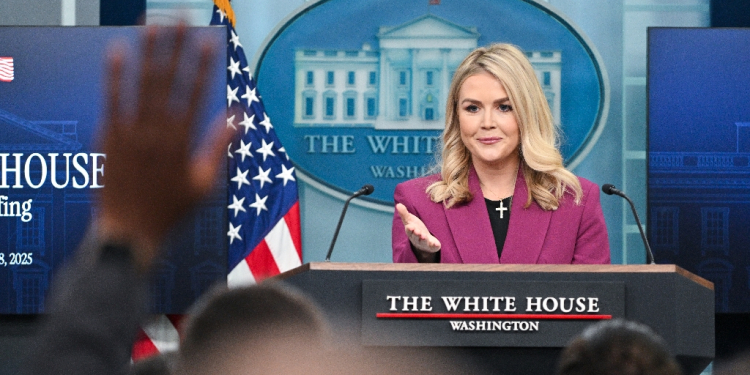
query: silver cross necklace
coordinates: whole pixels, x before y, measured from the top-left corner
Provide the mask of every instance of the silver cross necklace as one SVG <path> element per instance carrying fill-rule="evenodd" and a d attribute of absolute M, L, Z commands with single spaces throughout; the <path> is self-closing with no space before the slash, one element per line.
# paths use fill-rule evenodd
<path fill-rule="evenodd" d="M 504 213 L 505 211 L 509 211 L 512 206 L 513 196 L 514 195 L 511 195 L 508 207 L 505 207 L 504 204 L 503 199 L 500 199 L 500 206 L 494 210 L 500 213 L 499 214 L 500 219 L 504 219 Z M 519 165 L 517 168 L 514 178 L 512 186 L 514 191 L 517 178 L 518 170 L 519 167 L 520 169 L 520 163 L 519 161 Z M 480 181 L 480 185 L 481 185 L 488 189 L 493 195 L 498 196 L 494 191 L 493 191 L 486 185 Z"/>
<path fill-rule="evenodd" d="M 509 205 L 508 209 L 504 206 L 503 201 L 504 200 L 500 200 L 500 206 L 494 210 L 499 211 L 500 219 L 504 219 L 504 212 L 509 210 L 510 206 L 512 205 L 512 201 L 513 197 L 511 195 Z"/>

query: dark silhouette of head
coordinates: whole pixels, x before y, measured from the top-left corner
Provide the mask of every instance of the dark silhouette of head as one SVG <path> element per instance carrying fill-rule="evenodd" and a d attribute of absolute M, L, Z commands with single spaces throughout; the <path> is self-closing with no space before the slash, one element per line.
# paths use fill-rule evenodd
<path fill-rule="evenodd" d="M 216 373 L 229 374 L 294 373 L 314 372 L 316 353 L 320 352 L 327 336 L 327 328 L 320 312 L 309 299 L 287 287 L 276 284 L 265 284 L 259 286 L 231 289 L 217 289 L 209 293 L 197 303 L 185 324 L 177 373 L 186 374 L 203 374 Z"/>
<path fill-rule="evenodd" d="M 557 375 L 681 375 L 681 370 L 675 359 L 671 354 L 664 340 L 648 327 L 639 323 L 618 319 L 592 325 L 575 338 L 564 350 L 558 362 Z"/>

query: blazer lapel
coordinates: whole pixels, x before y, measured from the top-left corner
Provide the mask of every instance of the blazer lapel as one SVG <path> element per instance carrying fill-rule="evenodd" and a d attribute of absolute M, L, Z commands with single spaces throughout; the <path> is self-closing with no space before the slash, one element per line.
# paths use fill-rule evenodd
<path fill-rule="evenodd" d="M 459 254 L 463 263 L 499 263 L 493 234 L 478 177 L 473 167 L 469 171 L 469 188 L 474 197 L 470 202 L 447 209 L 444 208 L 446 217 Z"/>
<path fill-rule="evenodd" d="M 533 264 L 537 263 L 544 243 L 551 218 L 552 211 L 546 211 L 533 202 L 528 208 L 524 208 L 528 195 L 527 187 L 522 168 L 519 168 L 511 209 L 510 219 L 508 232 L 500 261 L 500 263 Z"/>

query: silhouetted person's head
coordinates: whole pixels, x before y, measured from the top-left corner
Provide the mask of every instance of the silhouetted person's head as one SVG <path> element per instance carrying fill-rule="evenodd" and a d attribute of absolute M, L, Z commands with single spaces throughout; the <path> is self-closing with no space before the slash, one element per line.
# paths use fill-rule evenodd
<path fill-rule="evenodd" d="M 291 374 L 308 372 L 313 373 L 318 363 L 316 356 L 321 350 L 327 335 L 327 328 L 321 315 L 312 302 L 299 293 L 278 285 L 265 285 L 234 289 L 216 289 L 200 300 L 193 310 L 186 323 L 180 350 L 179 373 L 192 374 L 257 374 L 284 373 Z"/>
<path fill-rule="evenodd" d="M 669 351 L 664 340 L 648 327 L 642 324 L 619 319 L 609 321 L 605 321 L 591 326 L 585 330 L 570 343 L 563 352 L 558 362 L 557 375 L 681 375 L 681 369 Z"/>

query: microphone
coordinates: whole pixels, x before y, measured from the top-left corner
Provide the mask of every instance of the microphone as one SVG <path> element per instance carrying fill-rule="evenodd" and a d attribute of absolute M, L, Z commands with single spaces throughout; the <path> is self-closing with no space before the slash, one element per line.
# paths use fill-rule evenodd
<path fill-rule="evenodd" d="M 625 199 L 629 203 L 639 229 L 646 251 L 646 262 L 649 264 L 655 264 L 654 258 L 649 244 L 646 237 L 641 223 L 634 204 L 630 198 L 624 193 L 611 184 L 605 184 L 601 187 L 603 192 L 608 195 L 617 195 Z"/>
<path fill-rule="evenodd" d="M 369 184 L 365 184 L 356 192 L 349 197 L 346 201 L 344 206 L 337 226 L 329 249 L 327 255 L 325 259 L 326 262 L 330 262 L 330 258 L 341 226 L 350 201 L 355 198 L 364 195 L 371 195 L 374 191 L 374 187 Z"/>

